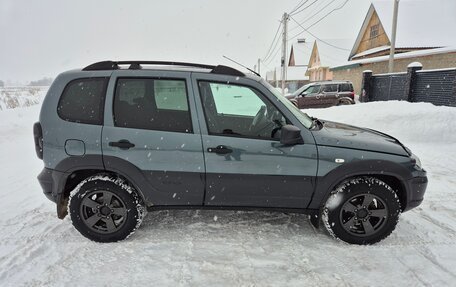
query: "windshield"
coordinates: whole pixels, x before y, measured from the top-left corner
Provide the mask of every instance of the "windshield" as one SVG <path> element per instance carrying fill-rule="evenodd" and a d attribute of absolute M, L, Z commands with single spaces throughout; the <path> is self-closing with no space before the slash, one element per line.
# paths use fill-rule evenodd
<path fill-rule="evenodd" d="M 294 96 L 296 96 L 300 95 L 303 91 L 309 87 L 309 83 L 308 85 L 305 85 L 300 88 L 294 92 L 293 93 Z"/>
<path fill-rule="evenodd" d="M 267 87 L 276 97 L 276 98 L 286 106 L 288 110 L 290 110 L 297 119 L 307 128 L 311 128 L 313 124 L 313 122 L 311 118 L 305 113 L 304 113 L 300 110 L 293 104 L 287 99 L 283 96 L 282 96 L 280 92 L 267 82 L 263 79 L 261 79 L 261 83 Z"/>

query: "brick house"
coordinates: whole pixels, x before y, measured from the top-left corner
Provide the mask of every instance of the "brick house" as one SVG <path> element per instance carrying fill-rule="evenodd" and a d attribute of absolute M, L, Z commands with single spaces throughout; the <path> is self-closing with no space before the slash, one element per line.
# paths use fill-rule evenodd
<path fill-rule="evenodd" d="M 424 69 L 432 69 L 456 67 L 456 19 L 455 15 L 456 7 L 456 0 L 401 0 L 399 3 L 394 66 L 394 72 L 405 72 L 409 63 L 418 62 L 422 63 Z M 388 69 L 388 57 L 390 50 L 390 39 L 392 27 L 393 1 L 373 1 L 369 9 L 356 39 L 345 63 L 334 65 L 330 69 L 335 80 L 349 80 L 353 82 L 356 94 L 361 92 L 362 70 L 372 70 L 374 74 L 386 73 Z"/>

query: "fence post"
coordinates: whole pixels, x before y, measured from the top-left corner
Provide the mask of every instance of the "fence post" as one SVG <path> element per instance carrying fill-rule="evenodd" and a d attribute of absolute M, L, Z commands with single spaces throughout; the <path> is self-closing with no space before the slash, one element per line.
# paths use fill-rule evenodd
<path fill-rule="evenodd" d="M 363 70 L 362 81 L 362 88 L 360 96 L 360 102 L 369 102 L 370 97 L 371 85 L 372 75 L 372 71 L 370 70 L 365 70 L 364 72 Z"/>
<path fill-rule="evenodd" d="M 413 92 L 415 84 L 416 78 L 416 72 L 422 69 L 422 64 L 418 62 L 411 62 L 407 67 L 406 83 L 404 91 L 404 99 L 410 102 L 414 102 Z"/>

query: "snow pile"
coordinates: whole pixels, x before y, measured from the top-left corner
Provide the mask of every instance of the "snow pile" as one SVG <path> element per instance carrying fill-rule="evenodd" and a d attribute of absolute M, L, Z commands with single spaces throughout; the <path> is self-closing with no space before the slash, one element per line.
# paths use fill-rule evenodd
<path fill-rule="evenodd" d="M 11 109 L 21 107 L 26 107 L 38 104 L 40 103 L 47 91 L 49 87 L 37 87 L 26 86 L 22 87 L 8 87 L 0 88 L 0 110 Z"/>
<path fill-rule="evenodd" d="M 454 286 L 456 271 L 456 179 L 456 150 L 454 138 L 456 108 L 436 107 L 429 104 L 398 102 L 361 104 L 306 111 L 313 116 L 377 129 L 395 136 L 406 144 L 421 158 L 429 176 L 429 184 L 424 203 L 419 207 L 401 215 L 397 228 L 390 237 L 374 246 L 352 246 L 332 239 L 323 228 L 314 229 L 305 215 L 261 212 L 211 211 L 186 211 L 182 210 L 150 212 L 136 233 L 126 241 L 110 244 L 101 244 L 88 241 L 73 228 L 68 218 L 62 221 L 56 218 L 56 206 L 45 198 L 36 178 L 44 164 L 36 158 L 32 134 L 32 125 L 38 118 L 39 106 L 0 111 L 0 163 L 0 286 L 134 286 L 155 284 L 161 286 L 392 286 Z"/>
<path fill-rule="evenodd" d="M 406 144 L 415 142 L 424 143 L 456 144 L 456 108 L 452 107 L 436 106 L 429 103 L 416 103 L 412 104 L 405 101 L 390 101 L 388 102 L 376 102 L 334 107 L 323 109 L 314 109 L 302 110 L 310 115 L 323 119 L 374 129 L 387 133 L 397 138 L 402 142 Z"/>

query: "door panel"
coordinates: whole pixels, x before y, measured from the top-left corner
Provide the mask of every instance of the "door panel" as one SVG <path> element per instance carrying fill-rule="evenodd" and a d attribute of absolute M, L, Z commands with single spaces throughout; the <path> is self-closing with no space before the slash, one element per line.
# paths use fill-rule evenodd
<path fill-rule="evenodd" d="M 328 85 L 323 85 L 321 90 L 322 90 L 320 95 L 321 107 L 329 107 L 337 104 L 338 101 L 337 96 L 337 84 L 326 84 Z"/>
<path fill-rule="evenodd" d="M 316 174 L 317 166 L 317 152 L 314 142 L 304 135 L 306 144 L 293 146 L 284 146 L 279 142 L 280 134 L 272 131 L 277 127 L 274 123 L 287 124 L 292 123 L 277 108 L 274 104 L 274 96 L 269 93 L 269 99 L 261 89 L 261 85 L 254 81 L 242 80 L 228 80 L 224 83 L 211 82 L 211 75 L 200 74 L 193 76 L 193 86 L 197 87 L 194 92 L 201 97 L 201 102 L 196 101 L 199 114 L 205 116 L 200 119 L 206 170 L 206 188 L 205 205 L 216 206 L 273 207 L 280 208 L 305 208 L 310 201 L 313 190 L 313 180 Z M 245 99 L 242 105 L 237 104 L 236 97 L 231 97 L 229 91 L 236 92 L 237 96 Z M 226 116 L 220 112 L 224 105 L 229 105 L 231 112 Z M 235 117 L 251 117 L 251 121 L 236 121 Z M 235 134 L 224 133 L 224 130 L 232 130 Z M 217 93 L 224 90 L 223 95 Z M 219 126 L 222 121 L 224 126 Z M 247 98 L 251 99 L 248 103 Z M 228 84 L 233 82 L 237 84 Z"/>
<path fill-rule="evenodd" d="M 298 106 L 301 108 L 314 108 L 319 107 L 320 103 L 320 97 L 319 97 L 321 85 L 314 85 L 313 86 L 309 86 L 305 91 L 304 89 L 302 96 L 298 98 Z"/>
<path fill-rule="evenodd" d="M 286 147 L 275 141 L 219 136 L 203 135 L 203 144 L 205 152 L 205 160 L 207 173 L 206 178 L 206 205 L 221 206 L 281 207 L 296 208 L 302 208 L 306 207 L 311 198 L 313 187 L 312 179 L 316 171 L 316 153 L 315 146 L 306 144 Z M 222 155 L 208 152 L 207 149 L 219 146 L 223 145 L 232 150 L 230 154 Z"/>
<path fill-rule="evenodd" d="M 105 125 L 102 135 L 104 162 L 106 168 L 114 170 L 119 169 L 119 162 L 124 161 L 132 164 L 142 173 L 144 185 L 142 187 L 148 205 L 202 205 L 204 195 L 204 164 L 201 137 L 196 119 L 192 90 L 187 88 L 189 84 L 189 74 L 181 72 L 168 72 L 164 77 L 163 72 L 145 71 L 138 72 L 137 76 L 132 79 L 130 71 L 114 71 L 108 91 L 108 101 L 110 106 L 105 109 L 110 115 L 105 117 Z"/>
<path fill-rule="evenodd" d="M 337 98 L 335 93 L 329 92 L 331 93 L 323 93 L 318 96 L 319 100 L 319 107 L 322 108 L 330 107 L 334 105 L 335 105 Z"/>
<path fill-rule="evenodd" d="M 315 105 L 315 96 L 309 95 L 303 95 L 299 97 L 298 98 L 298 107 L 301 109 L 309 108 Z"/>

